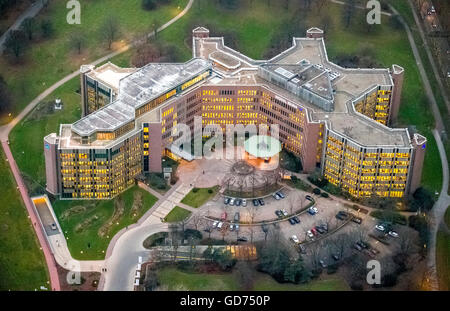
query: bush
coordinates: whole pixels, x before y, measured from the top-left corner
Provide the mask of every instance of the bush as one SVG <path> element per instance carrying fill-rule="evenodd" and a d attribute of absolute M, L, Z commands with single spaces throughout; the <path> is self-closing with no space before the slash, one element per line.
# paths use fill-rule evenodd
<path fill-rule="evenodd" d="M 213 190 L 212 189 L 208 189 L 208 193 L 211 194 L 213 193 Z"/>
<path fill-rule="evenodd" d="M 154 10 L 156 7 L 156 1 L 154 0 L 143 0 L 142 3 L 142 8 L 145 10 Z"/>
<path fill-rule="evenodd" d="M 293 175 L 291 177 L 291 181 L 295 182 L 294 183 L 298 180 L 297 176 Z"/>
<path fill-rule="evenodd" d="M 314 194 L 319 195 L 321 194 L 321 190 L 318 188 L 314 188 L 313 191 Z"/>
<path fill-rule="evenodd" d="M 325 198 L 329 198 L 329 194 L 325 192 L 322 192 L 320 195 Z"/>
<path fill-rule="evenodd" d="M 49 20 L 43 20 L 41 23 L 41 29 L 42 37 L 45 38 L 50 38 L 53 34 L 53 25 L 51 21 Z"/>
<path fill-rule="evenodd" d="M 193 229 L 186 229 L 184 232 L 184 239 L 187 240 L 192 237 L 193 238 L 199 240 L 203 239 L 202 238 L 202 233 L 200 231 Z"/>
<path fill-rule="evenodd" d="M 196 188 L 196 187 L 192 189 L 193 194 L 194 193 L 197 193 L 199 190 L 199 188 Z"/>

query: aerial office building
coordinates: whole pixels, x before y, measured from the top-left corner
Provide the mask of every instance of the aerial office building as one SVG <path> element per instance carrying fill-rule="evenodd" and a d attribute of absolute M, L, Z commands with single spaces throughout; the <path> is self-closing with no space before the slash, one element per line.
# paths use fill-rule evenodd
<path fill-rule="evenodd" d="M 109 63 L 97 68 L 82 66 L 81 71 L 83 118 L 72 124 L 61 124 L 59 134 L 51 134 L 44 138 L 47 184 L 47 191 L 66 199 L 91 198 L 111 198 L 130 187 L 136 177 L 145 172 L 161 172 L 161 156 L 181 157 L 169 151 L 173 140 L 172 131 L 179 123 L 187 124 L 193 130 L 195 117 L 202 117 L 202 126 L 216 123 L 224 129 L 227 124 L 279 124 L 279 137 L 283 147 L 301 158 L 305 172 L 310 173 L 319 168 L 328 181 L 357 197 L 379 196 L 386 197 L 402 197 L 416 189 L 420 183 L 427 139 L 416 132 L 412 134 L 406 129 L 393 129 L 388 126 L 396 119 L 400 103 L 404 71 L 400 66 L 394 65 L 389 69 L 346 69 L 328 61 L 322 30 L 315 28 L 308 29 L 306 38 L 294 38 L 292 47 L 269 60 L 254 60 L 224 45 L 223 38 L 210 37 L 207 29 L 199 27 L 193 30 L 193 59 L 183 64 L 149 64 L 139 69 L 124 69 Z"/>

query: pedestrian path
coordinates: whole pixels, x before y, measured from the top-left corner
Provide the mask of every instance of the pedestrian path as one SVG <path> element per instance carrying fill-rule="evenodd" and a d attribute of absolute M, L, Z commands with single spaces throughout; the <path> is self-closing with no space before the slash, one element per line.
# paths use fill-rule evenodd
<path fill-rule="evenodd" d="M 191 191 L 192 187 L 193 186 L 182 184 L 181 184 L 172 192 L 170 196 L 168 196 L 166 200 L 163 202 L 161 204 L 153 213 L 153 215 L 160 218 L 160 219 L 164 219 L 170 212 L 175 206 L 180 205 L 181 200 Z"/>

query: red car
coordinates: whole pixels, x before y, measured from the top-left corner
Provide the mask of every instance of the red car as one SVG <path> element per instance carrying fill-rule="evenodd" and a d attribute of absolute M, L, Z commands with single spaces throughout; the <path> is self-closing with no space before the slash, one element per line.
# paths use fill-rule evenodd
<path fill-rule="evenodd" d="M 226 220 L 227 218 L 227 214 L 225 211 L 223 214 L 222 212 L 221 219 L 222 220 Z"/>
<path fill-rule="evenodd" d="M 319 234 L 318 233 L 316 229 L 314 228 L 312 228 L 311 231 L 315 236 Z"/>

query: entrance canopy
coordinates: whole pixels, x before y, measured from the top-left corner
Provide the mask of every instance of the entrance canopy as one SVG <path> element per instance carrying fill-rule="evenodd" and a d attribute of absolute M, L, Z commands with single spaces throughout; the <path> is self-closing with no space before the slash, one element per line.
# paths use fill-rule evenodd
<path fill-rule="evenodd" d="M 245 151 L 251 155 L 258 158 L 266 158 L 264 159 L 270 158 L 278 154 L 281 150 L 281 144 L 279 140 L 270 136 L 262 135 L 254 135 L 244 142 Z"/>

